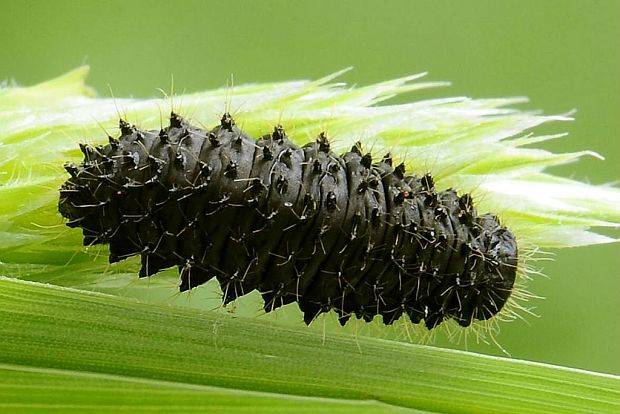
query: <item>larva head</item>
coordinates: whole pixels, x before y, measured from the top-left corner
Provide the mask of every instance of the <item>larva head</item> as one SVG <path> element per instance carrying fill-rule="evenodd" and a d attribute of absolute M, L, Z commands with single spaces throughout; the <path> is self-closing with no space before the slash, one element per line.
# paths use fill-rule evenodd
<path fill-rule="evenodd" d="M 469 326 L 473 320 L 488 320 L 501 311 L 511 294 L 516 277 L 518 256 L 518 250 L 515 236 L 508 230 L 500 225 L 496 216 L 488 214 L 480 217 L 476 221 L 477 235 L 473 241 L 468 245 L 470 250 L 467 262 L 467 269 L 462 278 L 457 281 L 457 292 L 459 304 L 456 311 L 452 316 L 462 326 Z"/>

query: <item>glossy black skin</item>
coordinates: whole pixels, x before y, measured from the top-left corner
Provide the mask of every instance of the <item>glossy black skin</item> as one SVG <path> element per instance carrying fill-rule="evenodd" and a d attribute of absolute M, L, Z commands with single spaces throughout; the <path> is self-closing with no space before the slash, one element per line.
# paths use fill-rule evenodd
<path fill-rule="evenodd" d="M 353 315 L 368 321 L 381 314 L 385 324 L 391 324 L 405 312 L 414 324 L 423 321 L 429 330 L 451 317 L 463 326 L 490 318 L 499 312 L 511 294 L 517 270 L 517 244 L 514 236 L 491 213 L 478 217 L 469 194 L 458 196 L 454 190 L 436 192 L 431 175 L 407 177 L 403 163 L 394 168 L 389 154 L 374 164 L 370 154 L 364 154 L 359 143 L 341 157 L 333 153 L 325 135 L 301 148 L 290 141 L 281 126 L 257 141 L 240 131 L 228 113 L 223 116 L 220 125 L 209 131 L 192 126 L 173 112 L 169 127 L 158 131 L 142 131 L 120 120 L 121 136 L 100 147 L 81 145 L 85 158 L 81 165 L 71 164 L 64 166 L 71 176 L 60 189 L 59 212 L 69 220 L 67 226 L 82 228 L 85 245 L 109 243 L 111 263 L 140 253 L 142 259 L 141 278 L 173 266 L 179 267 L 181 292 L 200 285 L 215 277 L 221 283 L 225 304 L 257 288 L 264 298 L 266 312 L 291 302 L 297 302 L 308 324 L 323 312 L 335 309 L 343 325 Z"/>

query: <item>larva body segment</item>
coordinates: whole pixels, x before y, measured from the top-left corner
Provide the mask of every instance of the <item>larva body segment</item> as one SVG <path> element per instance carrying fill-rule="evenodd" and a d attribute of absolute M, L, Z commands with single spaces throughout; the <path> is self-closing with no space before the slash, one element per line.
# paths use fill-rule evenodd
<path fill-rule="evenodd" d="M 181 292 L 200 285 L 215 277 L 221 283 L 225 304 L 256 289 L 263 295 L 266 312 L 293 301 L 298 303 L 308 324 L 323 312 L 335 309 L 343 325 L 353 315 L 368 321 L 381 314 L 385 324 L 391 324 L 405 312 L 414 324 L 423 321 L 429 330 L 450 318 L 467 327 L 475 320 L 487 320 L 500 311 L 511 294 L 517 271 L 517 246 L 515 238 L 491 213 L 478 217 L 469 194 L 458 196 L 454 190 L 436 192 L 431 175 L 407 177 L 403 163 L 394 168 L 389 154 L 377 163 L 357 145 L 341 157 L 332 152 L 325 134 L 301 148 L 290 141 L 281 126 L 257 141 L 242 132 L 227 113 L 219 126 L 207 132 L 172 114 L 169 127 L 158 131 L 142 131 L 121 120 L 121 137 L 99 147 L 80 145 L 85 157 L 81 165 L 71 164 L 64 166 L 71 176 L 60 189 L 59 212 L 69 220 L 67 226 L 82 228 L 85 245 L 109 243 L 111 263 L 140 253 L 142 264 L 139 277 L 146 277 L 173 266 L 179 267 Z"/>

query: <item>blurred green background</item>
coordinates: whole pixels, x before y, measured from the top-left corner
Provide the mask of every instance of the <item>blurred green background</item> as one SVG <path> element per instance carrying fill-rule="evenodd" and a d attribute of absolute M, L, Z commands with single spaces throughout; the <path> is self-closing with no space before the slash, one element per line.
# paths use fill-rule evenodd
<path fill-rule="evenodd" d="M 324 1 L 303 2 L 284 1 L 66 1 L 0 1 L 0 79 L 14 79 L 21 84 L 30 85 L 58 75 L 85 63 L 91 66 L 90 84 L 102 95 L 109 96 L 109 84 L 117 97 L 133 96 L 142 97 L 161 96 L 157 88 L 169 90 L 172 73 L 177 94 L 223 86 L 233 72 L 236 84 L 319 77 L 352 64 L 356 68 L 341 79 L 353 83 L 365 84 L 422 71 L 429 71 L 428 80 L 450 80 L 454 86 L 418 93 L 414 98 L 462 95 L 476 97 L 529 96 L 531 100 L 523 109 L 541 109 L 549 115 L 577 109 L 576 122 L 547 126 L 538 132 L 570 132 L 570 137 L 546 145 L 558 151 L 592 149 L 606 156 L 606 162 L 590 159 L 558 169 L 556 173 L 599 184 L 620 179 L 620 3 L 616 0 L 599 1 L 553 0 L 394 2 Z M 546 278 L 534 279 L 530 291 L 547 299 L 534 302 L 540 317 L 504 324 L 499 341 L 514 357 L 620 374 L 620 248 L 618 244 L 559 251 L 554 262 L 545 264 Z M 495 344 L 469 346 L 472 350 L 501 355 Z"/>

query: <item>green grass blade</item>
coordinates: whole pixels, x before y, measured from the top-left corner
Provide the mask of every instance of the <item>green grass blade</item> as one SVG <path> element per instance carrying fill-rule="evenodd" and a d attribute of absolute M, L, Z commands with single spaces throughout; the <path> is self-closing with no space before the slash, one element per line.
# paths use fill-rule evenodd
<path fill-rule="evenodd" d="M 55 404 L 88 404 L 88 409 L 104 411 L 138 405 L 131 395 L 148 400 L 147 409 L 182 412 L 192 409 L 191 400 L 200 400 L 201 407 L 212 403 L 230 411 L 277 412 L 344 412 L 351 411 L 393 412 L 398 408 L 443 413 L 617 413 L 620 409 L 620 378 L 564 368 L 364 337 L 358 338 L 337 334 L 322 335 L 303 329 L 295 329 L 257 320 L 229 317 L 212 313 L 135 302 L 128 299 L 3 278 L 0 282 L 0 373 L 0 404 L 34 404 L 25 411 L 35 411 L 38 406 L 51 407 Z M 76 395 L 86 390 L 97 398 L 76 399 L 66 395 Z M 110 398 L 116 391 L 118 399 Z"/>
<path fill-rule="evenodd" d="M 423 413 L 419 411 L 386 405 L 376 401 L 344 400 L 295 396 L 282 394 L 235 390 L 208 386 L 85 372 L 6 365 L 0 364 L 0 410 L 4 413 L 48 413 L 52 412 L 65 413 L 69 412 L 84 413 L 149 413 L 154 412 L 199 413 L 304 413 L 313 414 L 317 413 L 352 414 Z"/>

